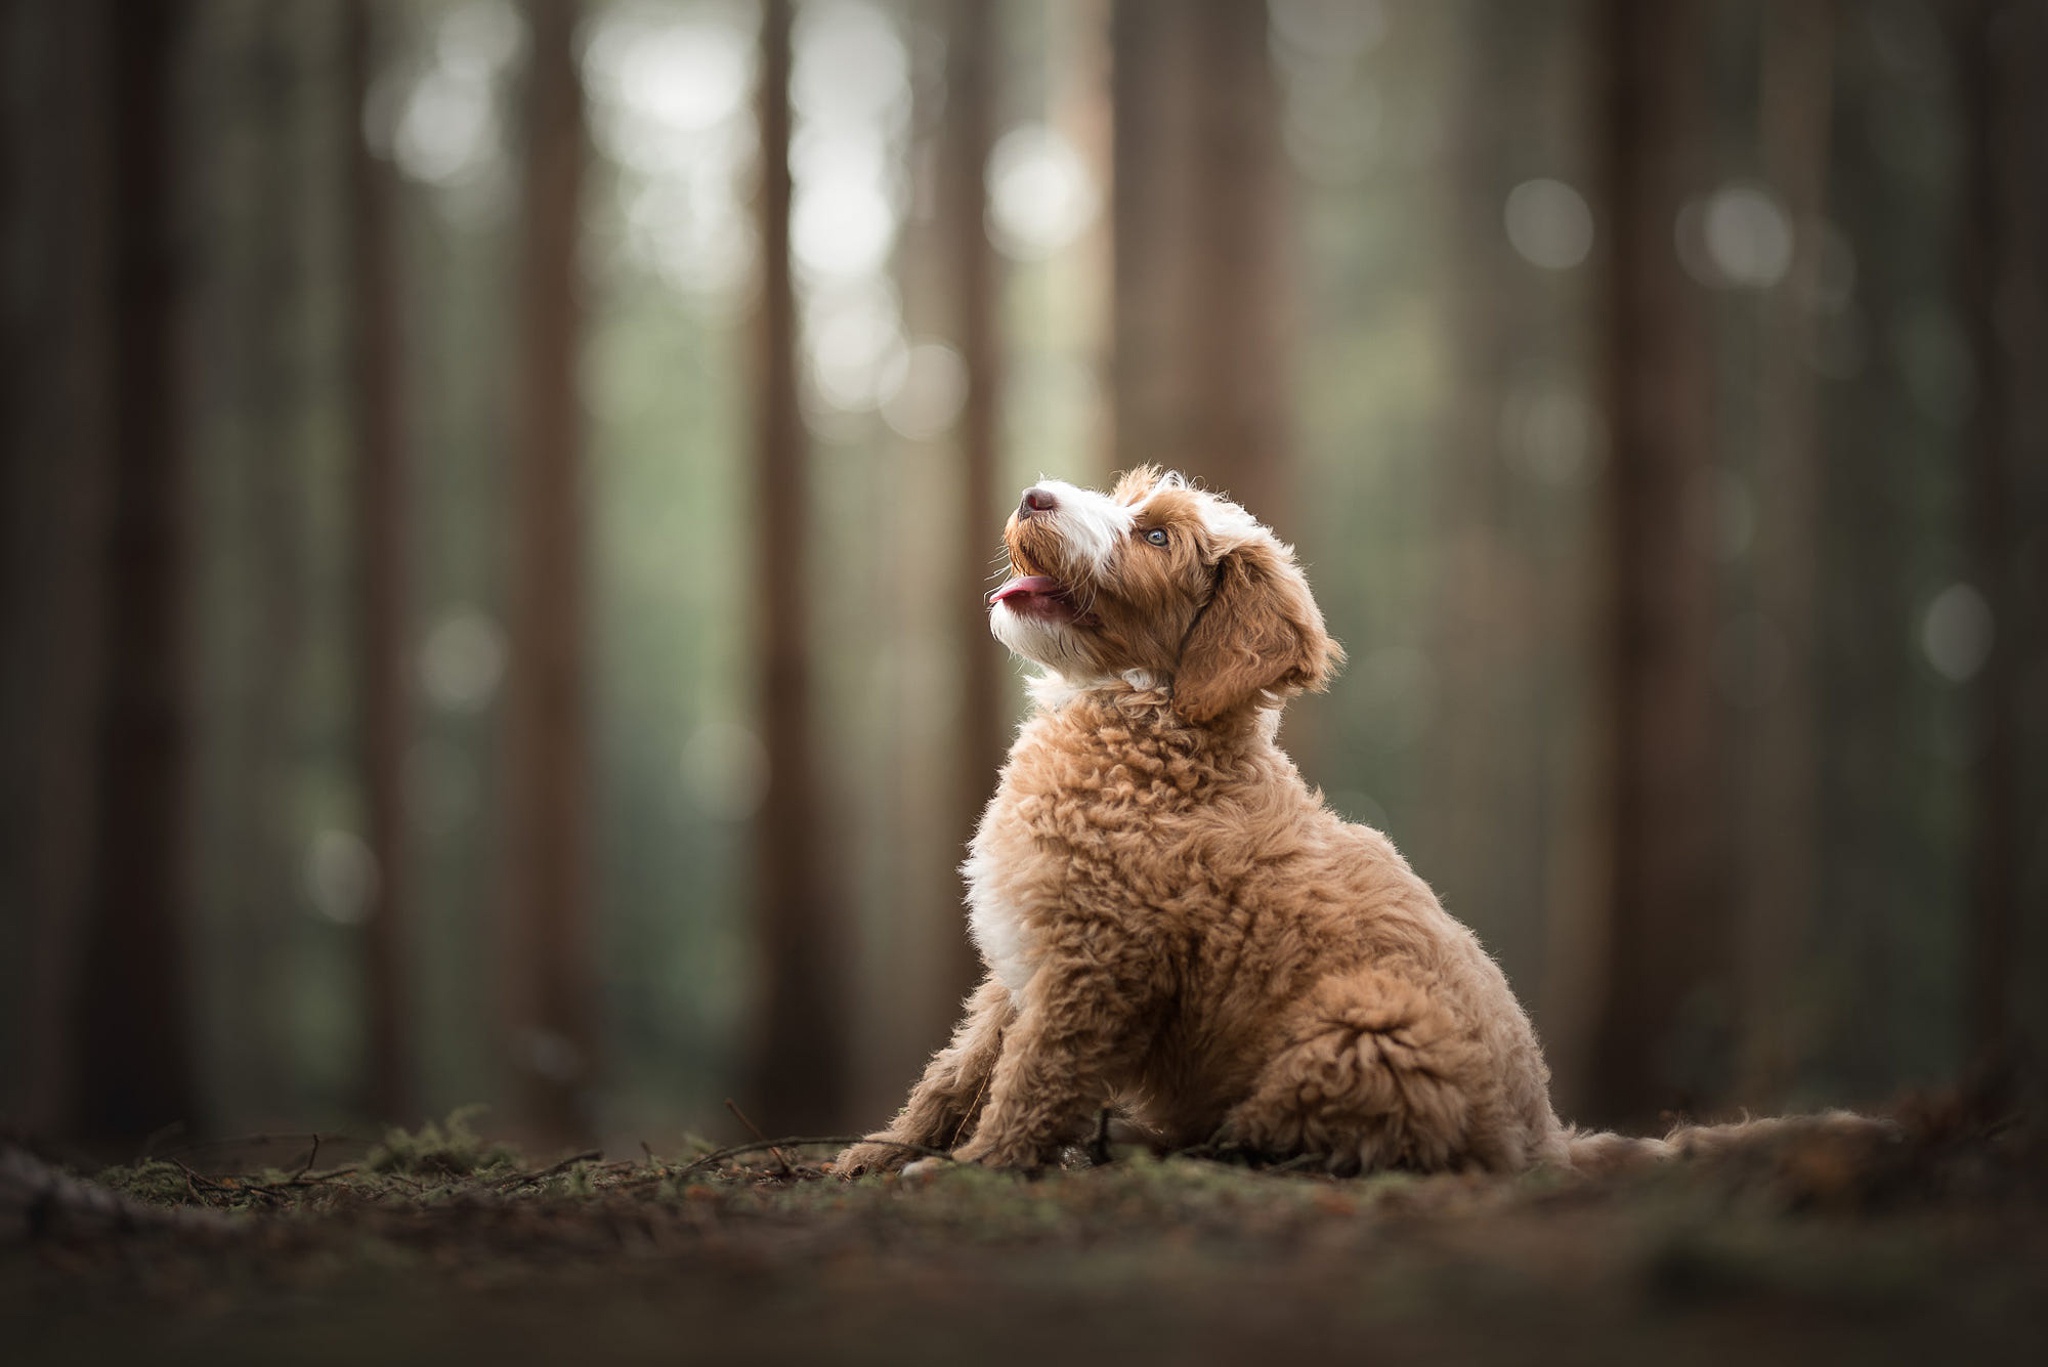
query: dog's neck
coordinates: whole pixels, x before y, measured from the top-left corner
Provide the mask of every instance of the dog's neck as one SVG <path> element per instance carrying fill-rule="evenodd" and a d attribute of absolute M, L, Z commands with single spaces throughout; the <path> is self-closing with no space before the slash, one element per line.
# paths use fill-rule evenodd
<path fill-rule="evenodd" d="M 1041 710 L 1059 711 L 1081 698 L 1093 696 L 1109 697 L 1150 693 L 1171 697 L 1172 675 L 1143 670 L 1130 670 L 1120 675 L 1073 678 L 1050 672 L 1033 675 L 1026 682 L 1027 694 Z"/>
<path fill-rule="evenodd" d="M 1119 676 L 1075 679 L 1048 672 L 1027 679 L 1027 693 L 1042 713 L 1058 714 L 1080 705 L 1115 712 L 1134 722 L 1149 718 L 1164 729 L 1200 733 L 1226 745 L 1272 744 L 1277 738 L 1283 706 L 1278 704 L 1248 706 L 1199 727 L 1183 721 L 1171 708 L 1173 676 L 1153 671 L 1133 670 Z"/>

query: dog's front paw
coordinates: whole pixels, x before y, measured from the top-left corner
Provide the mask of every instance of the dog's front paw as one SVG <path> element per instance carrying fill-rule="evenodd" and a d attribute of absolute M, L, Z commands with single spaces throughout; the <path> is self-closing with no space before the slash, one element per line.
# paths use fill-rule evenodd
<path fill-rule="evenodd" d="M 1045 1166 L 1045 1155 L 1036 1145 L 1019 1141 L 1005 1141 L 980 1133 L 953 1154 L 960 1163 L 971 1163 L 990 1168 L 1026 1171 L 1034 1171 Z"/>
<path fill-rule="evenodd" d="M 864 1142 L 850 1146 L 839 1154 L 833 1162 L 833 1171 L 840 1177 L 849 1179 L 868 1174 L 878 1174 L 896 1171 L 917 1155 L 914 1150 L 888 1143 Z"/>

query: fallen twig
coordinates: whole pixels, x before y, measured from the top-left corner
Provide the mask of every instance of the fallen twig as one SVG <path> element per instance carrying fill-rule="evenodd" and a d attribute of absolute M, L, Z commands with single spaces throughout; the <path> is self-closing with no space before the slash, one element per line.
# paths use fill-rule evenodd
<path fill-rule="evenodd" d="M 732 1158 L 750 1153 L 787 1148 L 826 1146 L 843 1147 L 856 1144 L 871 1144 L 903 1150 L 921 1156 L 956 1161 L 947 1150 L 907 1142 L 871 1139 L 866 1136 L 794 1137 L 736 1145 L 714 1151 L 675 1171 L 674 1176 L 679 1180 Z"/>
<path fill-rule="evenodd" d="M 768 1144 L 767 1137 L 736 1104 L 731 1098 L 726 1098 L 724 1103 L 727 1109 L 762 1143 Z M 767 1149 L 781 1169 L 783 1175 L 787 1176 L 792 1175 L 790 1165 L 787 1160 L 771 1143 Z"/>
<path fill-rule="evenodd" d="M 565 1172 L 579 1163 L 602 1159 L 602 1150 L 592 1149 L 566 1158 L 546 1169 L 530 1173 L 518 1174 L 492 1182 L 493 1189 L 502 1192 L 516 1190 L 524 1186 L 537 1183 Z"/>

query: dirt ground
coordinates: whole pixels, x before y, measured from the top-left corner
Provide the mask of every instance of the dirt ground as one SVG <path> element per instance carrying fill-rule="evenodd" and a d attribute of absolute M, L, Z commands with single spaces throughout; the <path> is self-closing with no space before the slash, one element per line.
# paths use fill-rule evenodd
<path fill-rule="evenodd" d="M 829 1147 L 730 1156 L 529 1164 L 450 1125 L 364 1152 L 309 1154 L 304 1139 L 282 1168 L 254 1170 L 244 1154 L 199 1150 L 73 1182 L 16 1146 L 0 1165 L 0 1300 L 10 1363 L 670 1362 L 1276 1362 L 1325 1359 L 1491 1363 L 2048 1362 L 2048 1132 L 2033 1123 L 1972 1124 L 1922 1113 L 1891 1136 L 1790 1135 L 1733 1155 L 1673 1162 L 1597 1179 L 1541 1172 L 1514 1179 L 1386 1175 L 1356 1180 L 1133 1152 L 1027 1179 L 934 1161 L 912 1175 L 845 1183 L 822 1171 Z"/>

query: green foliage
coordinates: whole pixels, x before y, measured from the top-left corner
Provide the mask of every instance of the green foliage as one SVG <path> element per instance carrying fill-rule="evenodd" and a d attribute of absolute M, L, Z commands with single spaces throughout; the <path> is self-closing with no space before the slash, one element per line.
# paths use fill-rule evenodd
<path fill-rule="evenodd" d="M 414 1132 L 395 1127 L 387 1131 L 384 1141 L 370 1152 L 365 1165 L 371 1172 L 453 1177 L 483 1173 L 516 1165 L 520 1155 L 509 1145 L 481 1138 L 470 1128 L 470 1119 L 487 1108 L 477 1105 L 457 1108 L 441 1123 L 430 1121 Z"/>

